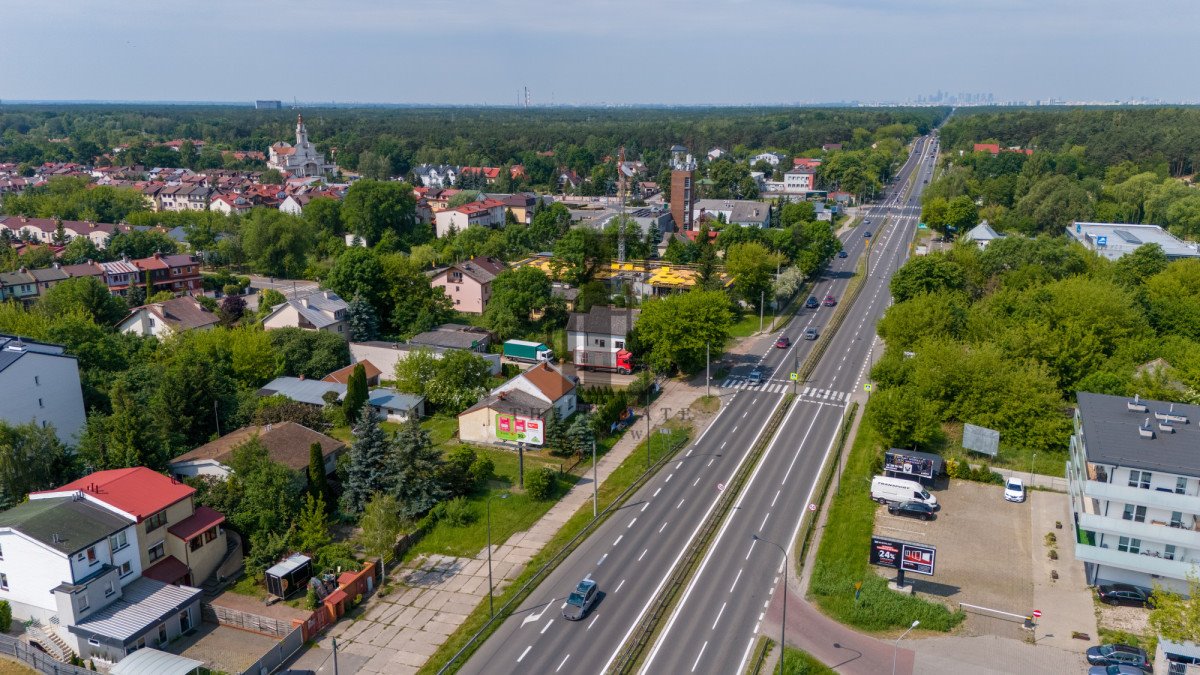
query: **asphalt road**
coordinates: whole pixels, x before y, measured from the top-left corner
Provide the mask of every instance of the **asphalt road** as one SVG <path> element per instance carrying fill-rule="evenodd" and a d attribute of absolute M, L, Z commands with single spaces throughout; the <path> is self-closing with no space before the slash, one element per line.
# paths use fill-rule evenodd
<path fill-rule="evenodd" d="M 797 339 L 807 326 L 822 330 L 834 310 L 828 307 L 800 309 L 786 331 L 794 339 L 790 349 L 774 349 L 773 339 L 761 339 L 762 356 L 745 357 L 724 382 L 713 382 L 725 400 L 721 412 L 698 438 L 650 480 L 575 551 L 521 605 L 464 666 L 461 673 L 603 672 L 614 659 L 710 515 L 723 486 L 735 475 L 790 385 L 788 373 L 812 349 L 812 342 Z M 882 298 L 872 305 L 870 298 L 879 294 L 877 281 L 865 289 L 843 326 L 843 331 L 869 331 L 854 339 L 839 336 L 829 348 L 812 378 L 797 391 L 811 390 L 794 409 L 772 443 L 763 464 L 770 461 L 772 469 L 759 469 L 751 485 L 760 485 L 765 476 L 783 476 L 788 467 L 774 466 L 796 451 L 781 448 L 799 447 L 793 433 L 809 434 L 802 444 L 806 448 L 833 436 L 841 405 L 831 403 L 835 394 L 847 399 L 851 379 L 844 363 L 838 363 L 847 341 L 869 350 L 874 325 L 862 321 L 881 312 L 886 303 L 886 280 Z M 719 592 L 725 588 L 691 593 L 684 605 L 692 616 L 692 603 L 712 604 L 699 596 L 726 597 L 721 634 L 749 611 L 757 615 L 763 603 L 742 595 L 752 587 L 764 593 L 778 559 L 761 556 L 762 546 L 752 559 L 755 571 L 734 584 L 736 595 Z M 873 208 L 872 226 L 861 226 L 844 237 L 848 258 L 835 259 L 813 294 L 840 298 L 867 243 L 861 230 L 874 227 L 886 207 Z M 584 621 L 569 622 L 561 614 L 566 596 L 583 577 L 597 580 L 602 595 Z M 712 630 L 698 631 L 684 641 L 690 646 L 676 654 L 663 652 L 658 658 L 671 665 L 655 672 L 676 672 L 683 660 L 691 668 L 708 636 L 692 645 L 692 639 L 712 635 Z M 792 519 L 804 502 L 803 494 L 776 498 L 782 501 L 764 536 Z M 819 457 L 793 463 L 792 484 L 811 483 Z M 880 233 L 871 265 L 880 264 L 901 238 L 890 233 Z M 757 364 L 771 369 L 772 377 L 761 385 L 748 386 L 743 377 Z M 916 162 L 910 158 L 895 184 L 900 192 Z M 728 524 L 715 551 L 729 551 Z M 697 627 L 711 628 L 713 617 L 696 614 Z M 734 513 L 765 513 L 757 504 Z M 703 672 L 732 672 L 730 669 L 709 669 L 706 655 Z M 739 628 L 748 640 L 753 622 Z M 657 421 L 665 411 L 652 412 Z M 738 652 L 746 641 L 738 637 Z M 891 269 L 898 257 L 882 269 Z"/>
<path fill-rule="evenodd" d="M 847 402 L 811 393 L 824 391 L 855 392 L 863 386 L 875 341 L 875 324 L 891 302 L 888 286 L 892 273 L 906 260 L 919 215 L 919 195 L 931 156 L 923 156 L 919 176 L 909 201 L 890 193 L 881 208 L 873 209 L 871 227 L 880 226 L 885 215 L 890 222 L 884 232 L 874 231 L 877 238 L 870 251 L 868 280 L 835 339 L 804 386 L 811 394 L 801 396 L 788 414 L 780 432 L 742 492 L 645 661 L 642 673 L 742 673 L 772 595 L 779 591 L 784 570 L 782 550 L 793 551 L 803 513 L 812 502 L 817 475 L 834 442 Z"/>

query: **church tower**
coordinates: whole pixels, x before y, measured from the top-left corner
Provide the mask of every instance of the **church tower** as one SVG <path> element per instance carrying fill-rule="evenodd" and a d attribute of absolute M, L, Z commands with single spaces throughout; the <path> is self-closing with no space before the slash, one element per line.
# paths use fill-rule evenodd
<path fill-rule="evenodd" d="M 302 114 L 298 114 L 298 119 L 296 129 L 296 142 L 295 147 L 300 148 L 308 145 L 307 131 L 303 121 Z"/>

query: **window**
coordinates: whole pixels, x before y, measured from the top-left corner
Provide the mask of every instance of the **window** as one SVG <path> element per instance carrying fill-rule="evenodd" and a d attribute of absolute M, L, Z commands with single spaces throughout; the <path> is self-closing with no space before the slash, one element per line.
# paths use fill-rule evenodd
<path fill-rule="evenodd" d="M 216 525 L 215 527 L 210 528 L 204 532 L 204 539 L 205 543 L 211 542 L 217 538 L 218 534 Z"/>
<path fill-rule="evenodd" d="M 111 597 L 115 592 L 115 584 L 111 579 L 106 582 L 105 591 L 105 597 Z"/>
<path fill-rule="evenodd" d="M 1182 512 L 1176 511 L 1172 511 L 1170 519 L 1170 526 L 1178 528 L 1182 527 Z"/>
<path fill-rule="evenodd" d="M 34 381 L 35 385 L 40 385 L 40 380 L 39 376 L 34 375 Z"/>
<path fill-rule="evenodd" d="M 153 562 L 165 556 L 165 547 L 164 542 L 160 542 L 148 550 L 148 557 L 151 562 Z"/>
<path fill-rule="evenodd" d="M 167 632 L 166 623 L 159 625 L 158 632 L 158 638 L 159 644 L 165 644 L 167 641 Z"/>
<path fill-rule="evenodd" d="M 620 349 L 624 349 L 625 345 L 624 341 L 615 341 L 614 344 L 615 348 Z"/>
<path fill-rule="evenodd" d="M 95 565 L 98 561 L 98 557 L 96 551 L 96 547 L 92 546 L 87 549 L 86 554 L 89 565 Z"/>
<path fill-rule="evenodd" d="M 1177 477 L 1175 491 L 1176 494 L 1184 494 L 1186 489 L 1187 481 L 1186 477 Z"/>
<path fill-rule="evenodd" d="M 598 347 L 605 347 L 606 345 L 606 341 L 602 339 L 597 339 L 596 342 Z"/>
<path fill-rule="evenodd" d="M 39 408 L 44 408 L 44 401 L 42 398 L 38 398 L 38 402 Z"/>
<path fill-rule="evenodd" d="M 1138 522 L 1145 522 L 1146 512 L 1146 506 L 1135 506 L 1131 504 L 1126 504 L 1124 510 L 1123 519 Z"/>
<path fill-rule="evenodd" d="M 154 514 L 146 520 L 146 531 L 150 532 L 166 524 L 167 522 L 167 518 L 165 510 Z"/>
<path fill-rule="evenodd" d="M 189 542 L 189 551 L 195 551 L 201 548 L 204 544 L 203 537 L 197 536 Z"/>
<path fill-rule="evenodd" d="M 1140 553 L 1140 539 L 1125 537 L 1119 537 L 1118 550 L 1123 552 L 1136 553 Z"/>
<path fill-rule="evenodd" d="M 130 562 L 127 561 L 122 563 L 119 568 L 119 576 L 123 577 L 127 576 L 132 573 L 132 568 Z"/>
<path fill-rule="evenodd" d="M 2 547 L 0 547 L 0 560 L 3 560 L 3 554 Z"/>
<path fill-rule="evenodd" d="M 124 548 L 128 545 L 127 532 L 123 531 L 110 537 L 109 541 L 110 545 L 110 551 L 114 552 Z"/>
<path fill-rule="evenodd" d="M 155 327 L 155 321 L 152 317 L 148 319 L 148 324 L 151 328 Z"/>
<path fill-rule="evenodd" d="M 1131 470 L 1130 472 L 1128 485 L 1135 488 L 1150 489 L 1151 473 L 1146 471 Z"/>
<path fill-rule="evenodd" d="M 83 611 L 89 609 L 90 605 L 90 600 L 87 593 L 85 592 L 79 594 L 80 596 L 79 611 Z"/>
<path fill-rule="evenodd" d="M 5 591 L 9 590 L 7 575 L 3 573 L 0 573 L 0 589 Z"/>
<path fill-rule="evenodd" d="M 1176 549 L 1175 545 L 1165 545 L 1163 557 L 1168 560 L 1174 560 Z"/>

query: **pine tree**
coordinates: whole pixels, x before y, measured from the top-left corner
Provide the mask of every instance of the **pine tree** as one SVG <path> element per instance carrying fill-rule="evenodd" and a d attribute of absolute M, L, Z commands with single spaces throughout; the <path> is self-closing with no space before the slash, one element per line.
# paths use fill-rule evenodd
<path fill-rule="evenodd" d="M 351 340 L 356 342 L 374 340 L 378 336 L 379 326 L 379 319 L 377 313 L 370 303 L 363 299 L 361 295 L 356 295 L 348 305 L 346 312 L 346 320 L 349 326 Z"/>
<path fill-rule="evenodd" d="M 344 510 L 351 513 L 359 513 L 374 493 L 380 491 L 390 492 L 394 483 L 394 462 L 389 441 L 376 416 L 368 408 L 353 429 L 355 440 L 350 450 L 350 461 L 347 469 L 342 498 Z"/>
<path fill-rule="evenodd" d="M 325 469 L 325 461 L 321 444 L 315 442 L 310 445 L 310 455 L 308 469 L 308 481 L 309 493 L 323 499 L 327 507 L 332 506 L 330 490 Z"/>
<path fill-rule="evenodd" d="M 313 554 L 332 542 L 326 514 L 326 506 L 323 496 L 315 496 L 310 493 L 305 497 L 305 504 L 297 519 L 294 543 L 298 550 Z"/>
<path fill-rule="evenodd" d="M 389 460 L 395 471 L 395 480 L 391 485 L 391 493 L 396 499 L 402 516 L 411 519 L 426 512 L 445 496 L 446 491 L 439 479 L 440 472 L 443 462 L 440 451 L 432 445 L 428 432 L 414 419 L 405 423 L 393 439 L 392 450 Z"/>
<path fill-rule="evenodd" d="M 343 403 L 343 410 L 348 424 L 354 424 L 358 421 L 368 399 L 368 393 L 366 376 L 364 364 L 358 363 L 353 369 L 347 383 L 347 391 Z"/>

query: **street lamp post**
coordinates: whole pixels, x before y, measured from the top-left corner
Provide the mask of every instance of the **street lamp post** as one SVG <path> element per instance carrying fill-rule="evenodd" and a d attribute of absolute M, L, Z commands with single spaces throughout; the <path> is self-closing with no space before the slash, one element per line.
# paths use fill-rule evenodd
<path fill-rule="evenodd" d="M 489 609 L 490 617 L 494 617 L 494 602 L 492 590 L 493 589 L 492 566 L 491 520 L 490 513 L 490 505 L 493 498 L 507 499 L 510 493 L 505 492 L 498 495 L 494 494 L 489 497 L 486 502 L 487 538 L 488 581 L 489 591 L 488 589 Z"/>
<path fill-rule="evenodd" d="M 894 654 L 892 675 L 895 675 L 896 671 L 896 665 L 898 653 L 898 646 L 901 640 L 912 630 L 919 626 L 919 620 L 914 620 L 911 625 L 897 640 L 894 645 Z"/>
<path fill-rule="evenodd" d="M 783 609 L 781 625 L 779 671 L 781 675 L 784 673 L 784 665 L 786 625 L 787 592 L 788 556 L 786 550 L 778 544 L 770 540 L 761 537 L 756 534 L 752 534 L 753 541 L 762 541 L 776 547 L 783 554 L 784 567 L 784 571 L 781 576 L 782 580 L 782 599 Z"/>
<path fill-rule="evenodd" d="M 598 515 L 598 489 L 596 455 L 596 443 L 593 437 L 592 444 L 592 457 L 593 479 L 593 516 L 595 519 Z"/>

